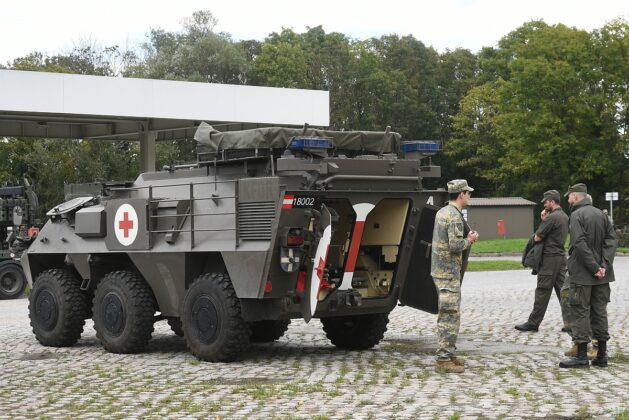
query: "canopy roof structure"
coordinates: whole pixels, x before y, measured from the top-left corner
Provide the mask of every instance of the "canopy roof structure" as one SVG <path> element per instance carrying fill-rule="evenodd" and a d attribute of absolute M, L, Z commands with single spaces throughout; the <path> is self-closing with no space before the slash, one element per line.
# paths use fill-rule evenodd
<path fill-rule="evenodd" d="M 305 122 L 312 126 L 329 126 L 329 93 L 324 91 L 157 80 L 8 70 L 0 70 L 0 137 L 24 137 L 123 140 L 140 140 L 141 172 L 154 170 L 154 141 L 159 140 L 172 140 L 193 138 L 200 121 L 206 121 L 222 131 L 239 130 L 273 126 L 303 126 Z"/>

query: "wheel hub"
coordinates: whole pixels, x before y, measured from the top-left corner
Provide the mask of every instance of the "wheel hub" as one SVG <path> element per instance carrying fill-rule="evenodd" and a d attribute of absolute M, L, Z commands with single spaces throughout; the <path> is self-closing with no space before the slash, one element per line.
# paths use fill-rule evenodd
<path fill-rule="evenodd" d="M 126 318 L 123 304 L 119 296 L 113 292 L 108 294 L 103 298 L 102 313 L 102 317 L 105 328 L 111 335 L 116 336 L 120 335 L 124 329 Z"/>
<path fill-rule="evenodd" d="M 5 272 L 0 279 L 0 286 L 5 292 L 10 293 L 15 293 L 19 287 L 19 283 L 16 274 L 12 272 Z"/>
<path fill-rule="evenodd" d="M 58 305 L 54 295 L 49 289 L 43 289 L 37 294 L 35 305 L 35 311 L 36 317 L 39 323 L 45 330 L 49 331 L 53 329 L 57 323 L 58 313 Z"/>
<path fill-rule="evenodd" d="M 219 330 L 218 315 L 214 302 L 207 296 L 201 296 L 195 300 L 192 310 L 192 322 L 197 332 L 199 340 L 206 344 L 214 341 Z"/>

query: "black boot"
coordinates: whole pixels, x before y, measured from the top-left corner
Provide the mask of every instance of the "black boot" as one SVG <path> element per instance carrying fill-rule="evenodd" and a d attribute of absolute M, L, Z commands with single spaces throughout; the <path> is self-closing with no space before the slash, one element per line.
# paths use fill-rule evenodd
<path fill-rule="evenodd" d="M 577 356 L 563 361 L 559 363 L 559 367 L 566 368 L 589 368 L 589 362 L 587 358 L 587 343 L 578 343 Z"/>
<path fill-rule="evenodd" d="M 527 321 L 526 323 L 515 325 L 515 329 L 520 331 L 527 332 L 537 332 L 539 328 L 538 326 L 531 323 Z"/>
<path fill-rule="evenodd" d="M 607 367 L 608 365 L 608 361 L 606 353 L 606 341 L 603 341 L 599 340 L 598 343 L 598 348 L 597 357 L 593 360 L 592 361 L 592 365 L 594 366 L 603 367 Z"/>

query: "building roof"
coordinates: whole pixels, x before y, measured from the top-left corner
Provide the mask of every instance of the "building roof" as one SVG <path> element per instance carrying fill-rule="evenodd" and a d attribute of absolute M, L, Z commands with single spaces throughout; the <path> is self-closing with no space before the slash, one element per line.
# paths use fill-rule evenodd
<path fill-rule="evenodd" d="M 521 197 L 496 197 L 492 198 L 471 198 L 468 205 L 471 207 L 482 207 L 497 206 L 501 207 L 508 206 L 535 206 L 536 203 L 525 199 Z"/>
<path fill-rule="evenodd" d="M 158 133 L 157 140 L 192 138 L 200 121 L 207 121 L 222 131 L 239 130 L 272 125 L 301 126 L 307 123 L 312 126 L 329 126 L 329 93 L 325 91 L 159 80 L 6 70 L 0 70 L 0 137 L 33 137 L 109 139 L 138 139 L 140 132 L 151 131 Z"/>

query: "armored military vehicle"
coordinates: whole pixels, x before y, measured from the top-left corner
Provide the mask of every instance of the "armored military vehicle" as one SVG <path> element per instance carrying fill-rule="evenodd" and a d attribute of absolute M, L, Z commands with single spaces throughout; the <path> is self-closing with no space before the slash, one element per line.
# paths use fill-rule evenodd
<path fill-rule="evenodd" d="M 37 196 L 26 179 L 23 186 L 7 185 L 0 187 L 0 299 L 14 299 L 21 296 L 27 284 L 26 279 L 19 260 L 23 252 L 30 244 L 36 236 L 39 229 L 35 226 L 38 201 Z"/>
<path fill-rule="evenodd" d="M 168 167 L 161 171 L 142 174 L 133 182 L 103 184 L 103 194 L 75 197 L 47 212 L 50 218 L 22 260 L 32 289 L 29 299 L 30 320 L 36 338 L 45 346 L 72 346 L 82 334 L 85 319 L 92 317 L 98 338 L 107 351 L 119 353 L 141 352 L 150 340 L 156 320 L 167 319 L 174 331 L 184 336 L 191 353 L 205 361 L 231 361 L 241 356 L 251 342 L 271 342 L 283 336 L 291 320 L 319 318 L 330 342 L 343 349 L 366 349 L 378 344 L 386 330 L 389 312 L 400 302 L 435 314 L 438 300 L 430 274 L 430 245 L 436 211 L 446 202 L 445 190 L 426 190 L 422 180 L 440 176 L 440 169 L 429 161 L 440 145 L 425 141 L 401 142 L 401 136 L 387 129 L 383 132 L 348 132 L 311 129 L 268 128 L 222 133 L 203 123 L 197 131 L 198 158 L 195 164 Z"/>

